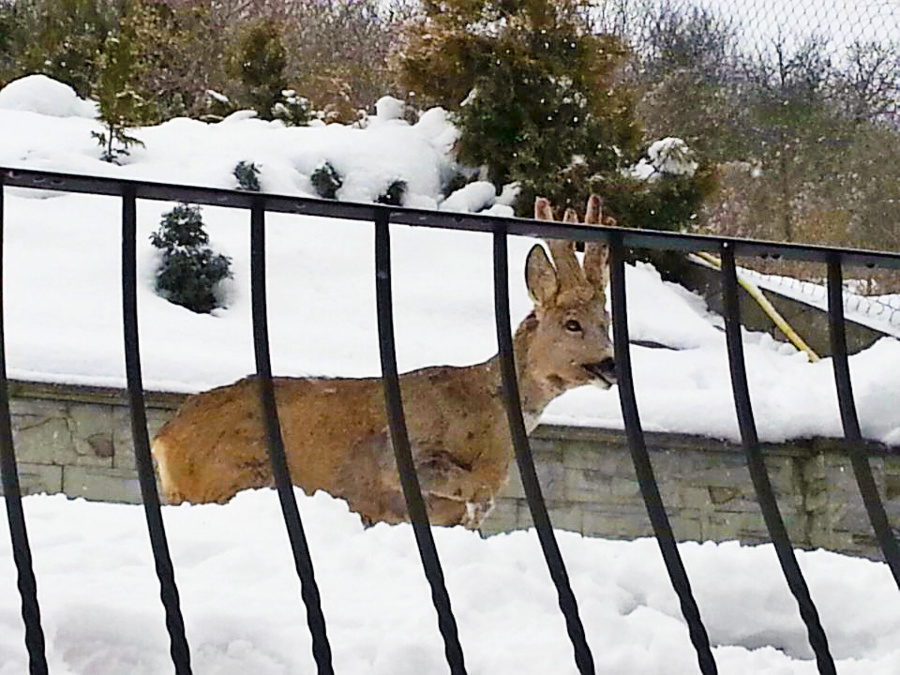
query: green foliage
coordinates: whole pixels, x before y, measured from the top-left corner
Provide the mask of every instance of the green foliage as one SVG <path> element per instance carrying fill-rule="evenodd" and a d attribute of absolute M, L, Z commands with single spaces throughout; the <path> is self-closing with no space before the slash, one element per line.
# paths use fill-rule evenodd
<path fill-rule="evenodd" d="M 131 7 L 123 20 L 123 30 L 132 34 L 137 51 L 138 66 L 135 73 L 134 88 L 146 101 L 148 119 L 162 121 L 178 116 L 199 117 L 207 111 L 207 90 L 222 89 L 227 81 L 225 69 L 225 50 L 232 33 L 222 25 L 214 12 L 216 5 L 194 2 L 172 3 L 155 0 L 130 0 Z"/>
<path fill-rule="evenodd" d="M 489 179 L 497 185 L 517 180 L 521 185 L 518 212 L 527 214 L 535 193 L 545 196 L 561 206 L 583 204 L 586 187 L 567 180 L 577 164 L 586 166 L 587 174 L 611 174 L 635 159 L 642 132 L 633 115 L 630 92 L 615 85 L 615 72 L 628 53 L 621 42 L 613 36 L 592 34 L 587 18 L 587 4 L 576 0 L 553 2 L 546 0 L 449 0 L 425 2 L 427 20 L 415 24 L 408 33 L 406 47 L 399 54 L 399 66 L 405 85 L 427 103 L 439 103 L 453 111 L 453 119 L 460 129 L 459 160 L 471 166 L 486 166 Z"/>
<path fill-rule="evenodd" d="M 682 230 L 696 221 L 704 200 L 716 189 L 717 181 L 715 169 L 709 165 L 698 169 L 694 176 L 680 175 L 666 175 L 655 181 L 642 180 L 623 174 L 605 177 L 597 177 L 589 181 L 591 191 L 603 195 L 606 208 L 613 214 L 620 226 L 636 228 L 677 231 Z"/>
<path fill-rule="evenodd" d="M 261 188 L 259 180 L 259 168 L 252 162 L 241 161 L 234 167 L 233 174 L 239 183 L 239 188 L 246 191 L 259 192 Z"/>
<path fill-rule="evenodd" d="M 249 22 L 240 30 L 230 66 L 232 72 L 241 83 L 241 103 L 245 102 L 255 110 L 262 119 L 270 120 L 274 118 L 276 104 L 280 102 L 287 87 L 284 74 L 286 58 L 281 25 L 275 20 L 268 17 Z"/>
<path fill-rule="evenodd" d="M 308 98 L 298 95 L 294 89 L 286 89 L 281 92 L 281 97 L 274 105 L 272 111 L 274 118 L 281 121 L 287 126 L 307 126 L 311 120 L 316 118 L 315 113 Z"/>
<path fill-rule="evenodd" d="M 401 206 L 407 190 L 407 183 L 402 180 L 398 179 L 391 182 L 387 189 L 383 194 L 379 195 L 376 201 L 383 204 L 397 206 Z"/>
<path fill-rule="evenodd" d="M 162 259 L 156 273 L 156 290 L 159 295 L 169 301 L 198 313 L 208 313 L 221 305 L 215 291 L 217 284 L 227 278 L 231 278 L 230 259 L 224 255 L 216 254 L 207 246 L 209 239 L 204 229 L 199 207 L 180 204 L 171 211 L 163 215 L 159 229 L 150 236 L 152 245 L 161 251 Z"/>
<path fill-rule="evenodd" d="M 99 118 L 106 129 L 102 132 L 92 132 L 92 136 L 97 140 L 102 149 L 101 159 L 108 162 L 118 162 L 120 158 L 129 154 L 129 147 L 133 145 L 143 146 L 142 142 L 128 133 L 131 128 L 138 125 L 143 119 L 144 105 L 143 99 L 132 87 L 136 62 L 136 50 L 131 36 L 122 33 L 119 37 L 109 36 L 105 42 L 103 53 L 100 60 L 100 74 L 95 90 L 95 96 L 99 104 Z"/>
<path fill-rule="evenodd" d="M 342 179 L 330 162 L 325 161 L 314 170 L 310 176 L 310 180 L 316 192 L 321 198 L 328 199 L 335 199 L 337 191 L 339 190 L 343 183 Z"/>
<path fill-rule="evenodd" d="M 0 28 L 4 32 L 5 49 L 0 45 L 0 53 L 6 50 L 6 58 L 0 56 L 0 64 L 4 61 L 10 70 L 2 75 L 9 78 L 35 73 L 41 73 L 72 86 L 81 97 L 87 98 L 98 75 L 99 61 L 105 39 L 115 30 L 119 3 L 110 0 L 17 0 L 4 11 L 6 28 Z"/>

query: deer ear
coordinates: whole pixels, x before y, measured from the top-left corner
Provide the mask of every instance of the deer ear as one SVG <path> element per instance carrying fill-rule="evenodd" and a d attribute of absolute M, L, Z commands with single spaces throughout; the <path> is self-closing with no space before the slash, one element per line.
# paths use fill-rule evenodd
<path fill-rule="evenodd" d="M 535 245 L 528 254 L 525 269 L 526 283 L 529 294 L 535 304 L 546 307 L 552 303 L 557 294 L 559 286 L 556 272 L 543 248 L 539 245 Z"/>

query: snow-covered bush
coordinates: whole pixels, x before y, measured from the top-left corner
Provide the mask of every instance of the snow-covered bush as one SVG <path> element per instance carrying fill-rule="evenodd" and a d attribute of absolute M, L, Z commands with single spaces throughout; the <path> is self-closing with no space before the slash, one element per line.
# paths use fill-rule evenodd
<path fill-rule="evenodd" d="M 239 183 L 239 189 L 247 191 L 259 192 L 261 188 L 259 180 L 259 169 L 254 162 L 247 162 L 242 160 L 234 167 L 233 174 Z"/>
<path fill-rule="evenodd" d="M 336 199 L 336 194 L 343 184 L 343 180 L 330 162 L 325 161 L 316 168 L 310 176 L 310 180 L 317 194 L 324 199 Z"/>
<path fill-rule="evenodd" d="M 294 89 L 286 89 L 281 91 L 281 99 L 275 103 L 272 109 L 272 115 L 274 119 L 282 121 L 287 126 L 308 126 L 311 120 L 316 119 L 316 115 L 308 98 L 298 95 Z"/>
<path fill-rule="evenodd" d="M 230 270 L 230 258 L 213 252 L 208 246 L 209 237 L 203 228 L 203 223 L 199 207 L 186 204 L 180 204 L 171 211 L 163 215 L 159 229 L 150 236 L 152 245 L 161 251 L 162 257 L 155 276 L 156 290 L 159 295 L 169 301 L 198 313 L 207 313 L 222 305 L 220 297 L 216 292 L 219 282 L 232 276 Z"/>
<path fill-rule="evenodd" d="M 379 203 L 396 206 L 402 206 L 405 195 L 407 191 L 407 183 L 401 179 L 396 179 L 390 183 L 385 192 L 378 196 L 376 200 Z"/>

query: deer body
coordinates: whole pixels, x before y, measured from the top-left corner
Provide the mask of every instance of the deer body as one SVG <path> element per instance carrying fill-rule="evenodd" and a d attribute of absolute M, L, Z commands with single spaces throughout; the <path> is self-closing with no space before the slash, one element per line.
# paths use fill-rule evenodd
<path fill-rule="evenodd" d="M 432 524 L 477 527 L 490 510 L 496 493 L 507 483 L 513 451 L 501 389 L 499 360 L 495 357 L 487 362 L 465 367 L 431 367 L 404 374 L 400 379 L 411 450 Z M 402 522 L 407 516 L 386 418 L 381 379 L 274 378 L 275 395 L 291 480 L 309 494 L 320 489 L 344 500 L 367 522 Z M 593 382 L 608 388 L 615 380 L 604 293 L 606 278 L 606 246 L 589 243 L 582 270 L 571 242 L 549 242 L 556 264 L 555 269 L 540 246 L 533 248 L 526 264 L 526 281 L 536 309 L 518 327 L 513 342 L 523 412 L 530 433 L 545 407 L 565 390 Z M 242 489 L 272 485 L 256 380 L 250 378 L 190 397 L 153 441 L 153 452 L 168 502 L 225 502 Z M 588 206 L 586 222 L 599 222 L 599 200 L 593 196 Z M 551 219 L 549 203 L 539 198 L 535 208 L 538 219 Z"/>

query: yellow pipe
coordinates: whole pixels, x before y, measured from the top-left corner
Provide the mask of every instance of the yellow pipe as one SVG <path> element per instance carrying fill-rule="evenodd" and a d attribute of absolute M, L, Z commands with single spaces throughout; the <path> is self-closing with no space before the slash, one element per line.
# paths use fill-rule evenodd
<path fill-rule="evenodd" d="M 805 342 L 780 314 L 757 286 L 738 274 L 737 281 L 759 305 L 794 346 L 807 354 L 810 362 L 818 362 L 820 358 Z M 696 255 L 721 272 L 721 262 L 717 257 L 705 252 L 697 252 Z"/>

